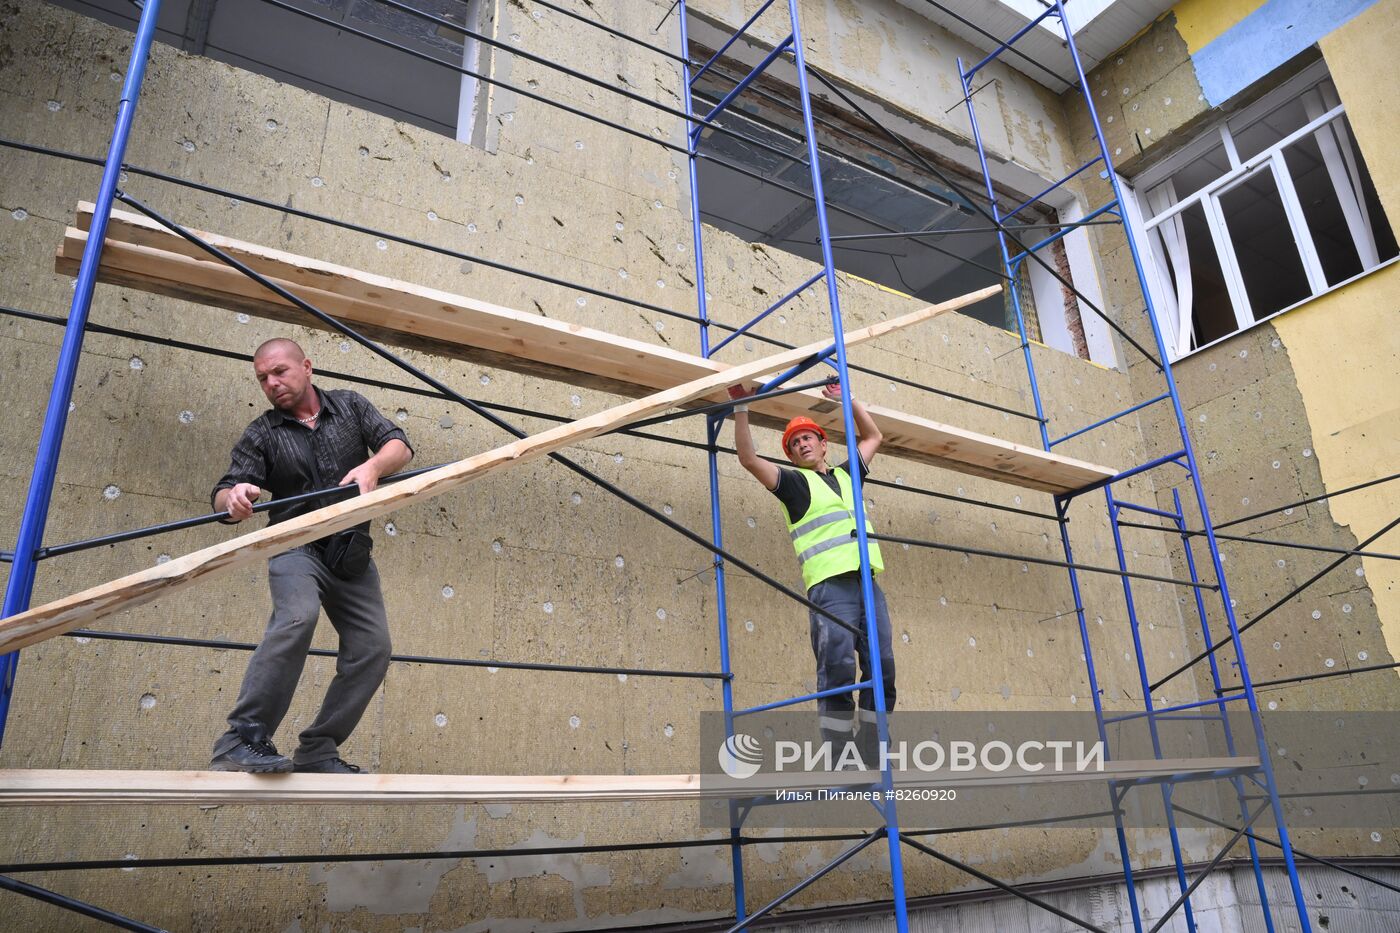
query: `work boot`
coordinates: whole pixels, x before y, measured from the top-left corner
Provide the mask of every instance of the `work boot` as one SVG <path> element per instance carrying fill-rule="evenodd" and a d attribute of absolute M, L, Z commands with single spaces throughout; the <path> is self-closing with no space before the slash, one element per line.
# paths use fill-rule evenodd
<path fill-rule="evenodd" d="M 857 735 L 855 742 L 862 761 L 866 770 L 877 771 L 882 770 L 882 762 L 880 756 L 880 747 L 878 729 L 874 722 L 864 722 Z"/>
<path fill-rule="evenodd" d="M 230 750 L 212 759 L 208 770 L 224 772 L 268 773 L 284 773 L 293 771 L 293 762 L 288 758 L 279 754 L 271 741 L 244 741 Z"/>
<path fill-rule="evenodd" d="M 852 733 L 844 730 L 833 730 L 824 728 L 820 730 L 822 741 L 827 744 L 831 751 L 831 764 L 832 770 L 860 770 L 858 766 L 852 762 L 852 757 L 848 749 L 856 747 Z M 843 768 L 842 764 L 843 758 L 846 763 Z"/>
<path fill-rule="evenodd" d="M 338 757 L 334 757 L 308 763 L 295 763 L 294 770 L 298 773 L 338 774 L 357 774 L 362 773 L 362 768 L 349 763 Z"/>

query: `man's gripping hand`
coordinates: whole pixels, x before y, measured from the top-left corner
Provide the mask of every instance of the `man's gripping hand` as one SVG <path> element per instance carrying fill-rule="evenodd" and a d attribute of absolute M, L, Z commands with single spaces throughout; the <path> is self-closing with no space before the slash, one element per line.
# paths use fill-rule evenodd
<path fill-rule="evenodd" d="M 261 488 L 254 484 L 245 482 L 236 484 L 228 490 L 225 500 L 225 505 L 230 518 L 235 522 L 240 522 L 250 517 L 253 513 L 253 505 L 260 496 L 262 492 Z"/>
<path fill-rule="evenodd" d="M 732 414 L 746 413 L 748 410 L 748 405 L 744 400 L 756 395 L 756 390 L 748 388 L 742 384 L 737 384 L 728 388 L 728 393 L 731 399 L 741 403 L 733 406 L 732 410 Z"/>
<path fill-rule="evenodd" d="M 373 491 L 377 488 L 381 474 L 372 462 L 366 461 L 346 474 L 337 485 L 346 486 L 353 483 L 357 485 L 361 494 L 365 494 Z"/>

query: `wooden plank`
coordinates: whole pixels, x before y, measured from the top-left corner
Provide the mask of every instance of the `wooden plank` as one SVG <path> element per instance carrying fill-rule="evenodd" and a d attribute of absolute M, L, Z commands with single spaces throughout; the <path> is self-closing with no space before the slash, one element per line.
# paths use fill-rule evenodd
<path fill-rule="evenodd" d="M 0 653 L 15 650 L 94 622 L 121 609 L 141 605 L 206 577 L 227 572 L 417 502 L 433 498 L 495 471 L 533 459 L 733 385 L 787 369 L 824 350 L 830 345 L 815 343 L 729 368 L 636 401 L 631 401 L 417 476 L 258 530 L 110 582 L 0 620 Z M 848 333 L 845 342 L 853 347 L 956 309 L 976 300 L 973 294 Z"/>
<path fill-rule="evenodd" d="M 308 301 L 383 342 L 634 397 L 724 369 L 726 364 L 496 305 L 200 231 L 195 233 Z M 115 211 L 99 274 L 102 281 L 297 324 L 309 324 L 308 315 L 144 216 Z M 1067 493 L 1114 476 L 1111 468 L 1017 444 L 873 405 L 870 412 L 887 440 L 881 453 L 1052 493 Z M 756 424 L 779 428 L 795 415 L 807 415 L 827 429 L 833 442 L 842 442 L 840 410 L 817 392 L 811 391 L 754 404 L 751 416 Z M 75 275 L 85 243 L 92 205 L 80 202 L 76 227 L 68 229 L 56 263 L 59 271 Z M 695 403 L 723 401 L 723 393 L 712 393 Z M 995 287 L 976 294 L 986 298 L 997 291 Z"/>
<path fill-rule="evenodd" d="M 506 775 L 406 775 L 384 774 L 342 775 L 294 774 L 268 775 L 199 771 L 28 770 L 0 770 L 0 806 L 155 804 L 184 805 L 263 804 L 364 805 L 428 804 L 545 803 L 623 800 L 686 800 L 772 796 L 778 790 L 797 791 L 868 784 L 877 777 L 873 772 L 802 772 L 780 775 L 767 773 L 743 780 L 720 774 L 528 776 Z M 1102 771 L 1026 771 L 1021 769 L 921 772 L 902 772 L 895 777 L 899 788 L 967 788 L 1119 781 L 1191 780 L 1258 769 L 1258 758 L 1224 757 L 1203 759 L 1108 761 Z"/>
<path fill-rule="evenodd" d="M 724 365 L 577 325 L 571 325 L 538 315 L 527 315 L 453 295 L 458 304 L 439 303 L 430 313 L 409 307 L 405 293 L 384 291 L 376 302 L 359 299 L 259 270 L 277 284 L 376 340 L 577 385 L 638 397 L 724 369 Z M 108 238 L 99 277 L 103 281 L 298 325 L 325 329 L 309 315 L 236 270 L 210 257 L 194 258 L 146 246 L 132 245 Z M 56 268 L 61 272 L 75 275 L 87 234 L 69 227 Z M 329 284 L 335 279 L 326 275 L 312 281 Z"/>

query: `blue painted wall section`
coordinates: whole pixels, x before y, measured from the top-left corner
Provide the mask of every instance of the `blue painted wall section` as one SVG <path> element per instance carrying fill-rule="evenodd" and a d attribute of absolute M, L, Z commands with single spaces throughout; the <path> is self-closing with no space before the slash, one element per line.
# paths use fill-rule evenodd
<path fill-rule="evenodd" d="M 1376 0 L 1270 0 L 1194 55 L 1193 64 L 1205 96 L 1211 106 L 1219 106 L 1372 5 Z"/>

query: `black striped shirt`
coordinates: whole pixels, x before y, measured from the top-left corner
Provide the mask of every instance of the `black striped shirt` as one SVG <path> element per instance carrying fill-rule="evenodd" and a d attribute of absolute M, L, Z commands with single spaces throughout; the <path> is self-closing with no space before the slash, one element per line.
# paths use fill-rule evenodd
<path fill-rule="evenodd" d="M 277 409 L 268 410 L 250 423 L 232 451 L 230 467 L 211 492 L 211 503 L 220 491 L 241 483 L 254 483 L 277 499 L 332 486 L 394 438 L 408 445 L 407 436 L 360 394 L 347 390 L 321 390 L 313 387 L 321 407 L 315 431 Z M 269 524 L 278 523 L 324 506 L 328 500 L 312 500 L 269 509 Z"/>

